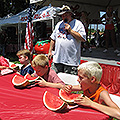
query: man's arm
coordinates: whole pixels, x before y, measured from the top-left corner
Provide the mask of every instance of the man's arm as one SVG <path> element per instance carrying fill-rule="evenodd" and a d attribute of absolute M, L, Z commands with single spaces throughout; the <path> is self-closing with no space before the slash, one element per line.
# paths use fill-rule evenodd
<path fill-rule="evenodd" d="M 48 59 L 51 59 L 52 57 L 52 51 L 55 45 L 55 41 L 51 39 L 49 40 L 51 40 L 50 45 L 50 46 L 48 54 Z"/>
<path fill-rule="evenodd" d="M 69 32 L 74 38 L 83 42 L 87 41 L 78 33 L 79 32 L 74 31 L 71 29 Z"/>
<path fill-rule="evenodd" d="M 87 41 L 77 32 L 71 29 L 71 26 L 69 24 L 65 23 L 65 28 L 74 38 L 83 42 Z"/>

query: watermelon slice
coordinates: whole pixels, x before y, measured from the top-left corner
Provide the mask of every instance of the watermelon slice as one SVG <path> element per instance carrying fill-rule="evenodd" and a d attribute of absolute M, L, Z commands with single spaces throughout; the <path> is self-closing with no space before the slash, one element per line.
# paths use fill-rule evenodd
<path fill-rule="evenodd" d="M 19 66 L 17 66 L 17 65 L 13 63 L 13 64 L 10 65 L 10 68 L 13 69 L 19 70 Z"/>
<path fill-rule="evenodd" d="M 25 76 L 15 75 L 12 80 L 13 85 L 21 88 L 22 87 L 31 86 L 35 86 L 35 82 L 36 83 L 40 81 L 40 77 L 32 77 L 28 72 Z"/>
<path fill-rule="evenodd" d="M 46 90 L 43 96 L 43 102 L 46 107 L 47 108 L 52 111 L 60 111 L 66 108 L 67 108 L 67 104 L 65 102 L 55 95 L 47 91 Z"/>
<path fill-rule="evenodd" d="M 21 87 L 24 87 L 28 85 L 29 83 L 29 81 L 28 80 L 23 78 L 23 77 L 19 75 L 15 75 L 12 80 L 13 85 Z"/>
<path fill-rule="evenodd" d="M 24 77 L 24 79 L 26 79 L 30 82 L 34 82 L 38 80 L 40 80 L 40 79 L 39 75 L 38 77 L 32 77 L 28 72 Z"/>
<path fill-rule="evenodd" d="M 83 94 L 79 94 L 71 93 L 67 93 L 65 90 L 61 89 L 59 91 L 59 95 L 61 99 L 70 104 L 74 104 L 74 100 L 77 99 L 78 96 L 83 96 Z"/>
<path fill-rule="evenodd" d="M 15 64 L 11 64 L 10 67 L 13 68 L 17 66 Z"/>

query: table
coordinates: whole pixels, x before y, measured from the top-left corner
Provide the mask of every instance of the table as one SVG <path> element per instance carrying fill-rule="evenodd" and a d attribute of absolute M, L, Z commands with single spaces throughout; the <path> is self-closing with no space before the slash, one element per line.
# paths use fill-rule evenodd
<path fill-rule="evenodd" d="M 73 109 L 69 111 L 65 111 L 62 113 L 54 112 L 49 110 L 44 106 L 43 101 L 43 95 L 46 90 L 56 95 L 58 95 L 59 90 L 54 88 L 49 88 L 33 87 L 30 89 L 18 89 L 14 87 L 11 81 L 13 77 L 16 73 L 11 73 L 13 74 L 3 75 L 5 76 L 0 76 L 0 118 L 3 120 L 74 120 L 98 120 L 96 119 L 102 120 L 106 120 L 110 117 L 100 112 L 90 108 L 81 107 Z"/>

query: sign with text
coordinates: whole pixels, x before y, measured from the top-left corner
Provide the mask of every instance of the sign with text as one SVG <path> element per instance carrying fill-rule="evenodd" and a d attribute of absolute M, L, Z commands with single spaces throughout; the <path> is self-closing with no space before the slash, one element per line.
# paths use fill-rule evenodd
<path fill-rule="evenodd" d="M 48 20 L 53 18 L 56 12 L 56 9 L 52 7 L 46 7 L 48 6 L 44 7 L 39 10 L 34 14 L 32 18 L 33 22 L 43 20 Z M 21 17 L 20 21 L 25 22 L 27 21 L 28 17 L 27 13 L 26 15 L 22 16 Z"/>

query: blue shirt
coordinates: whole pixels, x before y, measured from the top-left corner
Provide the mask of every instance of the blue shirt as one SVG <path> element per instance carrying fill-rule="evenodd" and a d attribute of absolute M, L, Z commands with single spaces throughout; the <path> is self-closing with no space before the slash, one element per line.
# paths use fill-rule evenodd
<path fill-rule="evenodd" d="M 30 74 L 34 73 L 34 69 L 31 67 L 31 65 L 29 64 L 26 67 L 24 65 L 21 67 L 20 73 L 21 75 L 25 76 L 28 72 Z M 25 68 L 24 67 L 25 67 Z"/>

